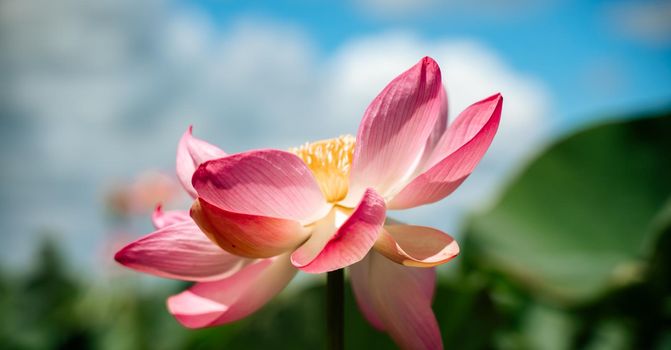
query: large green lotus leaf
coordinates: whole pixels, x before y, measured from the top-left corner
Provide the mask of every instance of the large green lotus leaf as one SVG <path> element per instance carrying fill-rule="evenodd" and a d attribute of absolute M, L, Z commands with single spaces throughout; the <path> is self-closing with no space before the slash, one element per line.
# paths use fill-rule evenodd
<path fill-rule="evenodd" d="M 466 226 L 466 237 L 462 249 L 467 266 L 472 263 L 512 278 L 516 282 L 540 296 L 556 302 L 568 304 L 586 302 L 605 292 L 611 287 L 626 284 L 640 277 L 654 241 L 653 220 L 671 194 L 671 114 L 664 114 L 599 125 L 571 135 L 551 146 L 528 166 L 506 189 L 498 202 L 489 211 L 473 216 Z"/>

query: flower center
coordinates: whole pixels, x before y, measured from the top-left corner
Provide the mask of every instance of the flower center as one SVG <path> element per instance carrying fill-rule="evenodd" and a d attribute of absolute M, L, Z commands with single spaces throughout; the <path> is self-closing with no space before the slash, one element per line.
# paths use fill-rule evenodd
<path fill-rule="evenodd" d="M 347 194 L 349 185 L 349 175 L 353 154 L 356 137 L 349 135 L 345 135 L 337 138 L 323 140 L 311 143 L 307 143 L 299 147 L 288 150 L 301 158 L 312 172 L 321 190 L 328 202 L 335 203 L 345 198 Z"/>

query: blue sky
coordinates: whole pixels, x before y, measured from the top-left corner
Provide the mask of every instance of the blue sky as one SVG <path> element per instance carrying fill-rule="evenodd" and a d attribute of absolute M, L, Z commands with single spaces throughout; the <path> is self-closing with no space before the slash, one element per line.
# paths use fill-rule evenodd
<path fill-rule="evenodd" d="M 365 107 L 387 82 L 427 54 L 435 58 L 443 69 L 452 117 L 468 105 L 499 91 L 505 96 L 501 127 L 487 156 L 460 189 L 440 203 L 393 215 L 414 224 L 433 226 L 459 237 L 460 222 L 468 212 L 488 206 L 514 171 L 558 135 L 594 121 L 670 105 L 671 94 L 671 1 L 487 1 L 435 0 L 263 1 L 75 0 L 16 0 L 0 2 L 0 113 L 0 160 L 4 164 L 0 192 L 0 264 L 27 265 L 40 235 L 50 234 L 65 247 L 82 270 L 97 269 L 100 253 L 120 229 L 135 238 L 151 229 L 146 215 L 125 227 L 113 227 L 105 215 L 104 196 L 115 184 L 130 182 L 148 169 L 173 174 L 176 142 L 191 123 L 196 135 L 232 153 L 260 147 L 284 148 L 356 131 Z M 175 208 L 189 207 L 187 199 L 169 205 Z"/>
<path fill-rule="evenodd" d="M 300 27 L 316 40 L 322 53 L 328 55 L 351 38 L 399 28 L 412 31 L 427 39 L 450 37 L 475 39 L 495 50 L 514 68 L 536 76 L 546 82 L 557 101 L 556 112 L 570 125 L 575 120 L 610 112 L 617 113 L 641 110 L 667 103 L 671 95 L 671 41 L 668 24 L 653 33 L 636 33 L 636 28 L 627 28 L 626 12 L 632 7 L 660 7 L 659 16 L 668 16 L 670 6 L 662 2 L 574 1 L 551 0 L 537 2 L 521 0 L 509 2 L 476 1 L 471 5 L 454 0 L 450 6 L 437 2 L 410 13 L 381 13 L 352 1 L 299 1 L 277 2 L 255 1 L 238 2 L 228 1 L 199 1 L 197 5 L 208 12 L 222 28 L 240 16 L 258 17 L 287 23 Z M 654 38 L 655 33 L 663 38 Z"/>

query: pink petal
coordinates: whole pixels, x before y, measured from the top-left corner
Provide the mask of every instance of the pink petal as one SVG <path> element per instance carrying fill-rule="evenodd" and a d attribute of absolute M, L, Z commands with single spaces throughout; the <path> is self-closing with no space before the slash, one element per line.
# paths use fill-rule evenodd
<path fill-rule="evenodd" d="M 192 281 L 208 281 L 220 279 L 238 271 L 248 260 L 227 253 L 209 240 L 198 228 L 193 221 L 189 220 L 164 227 L 128 245 L 115 254 L 115 260 L 127 267 L 146 273 L 162 277 Z"/>
<path fill-rule="evenodd" d="M 336 216 L 341 214 L 334 209 L 326 218 L 318 222 L 310 238 L 291 255 L 292 264 L 303 271 L 311 273 L 322 273 L 346 267 L 361 260 L 375 243 L 385 219 L 386 213 L 384 199 L 372 189 L 368 189 L 357 207 L 340 227 L 336 229 L 338 219 Z"/>
<path fill-rule="evenodd" d="M 235 255 L 253 258 L 265 258 L 275 256 L 292 249 L 308 238 L 308 231 L 298 221 L 229 212 L 212 205 L 200 197 L 194 203 L 191 209 L 191 216 L 205 234 L 222 248 Z"/>
<path fill-rule="evenodd" d="M 402 209 L 430 203 L 440 200 L 455 190 L 472 172 L 489 147 L 496 133 L 499 124 L 503 100 L 499 93 L 472 105 L 466 109 L 448 129 L 437 145 L 432 155 L 424 166 L 425 171 L 411 181 L 390 201 L 389 207 L 395 209 Z"/>
<path fill-rule="evenodd" d="M 208 160 L 225 157 L 226 153 L 217 147 L 192 136 L 192 126 L 190 126 L 179 141 L 176 159 L 176 173 L 182 185 L 189 194 L 194 198 L 197 196 L 196 192 L 191 183 L 192 176 L 197 167 L 202 163 Z"/>
<path fill-rule="evenodd" d="M 426 56 L 414 66 L 396 78 L 375 98 L 366 111 L 358 131 L 350 178 L 350 192 L 345 202 L 352 203 L 358 200 L 366 188 L 372 187 L 385 198 L 395 185 L 410 175 L 419 162 L 428 139 L 440 118 L 446 118 L 447 104 L 441 81 L 441 73 L 436 61 Z"/>
<path fill-rule="evenodd" d="M 448 122 L 447 103 L 447 97 L 445 89 L 443 87 L 443 100 L 446 102 L 440 106 L 445 110 L 441 110 L 440 114 L 426 143 L 422 156 L 414 170 L 407 179 L 409 180 L 420 174 L 423 165 L 427 163 L 437 145 L 444 135 L 447 129 Z M 398 190 L 398 186 L 397 186 L 393 189 Z"/>
<path fill-rule="evenodd" d="M 372 279 L 370 265 L 371 255 L 375 254 L 373 250 L 361 261 L 349 267 L 349 276 L 351 284 L 357 304 L 365 319 L 375 328 L 380 331 L 385 331 L 385 325 L 378 315 L 375 304 L 376 302 L 370 286 L 370 282 Z"/>
<path fill-rule="evenodd" d="M 158 229 L 177 223 L 187 221 L 192 221 L 189 215 L 189 211 L 178 210 L 166 211 L 168 212 L 163 211 L 161 205 L 158 205 L 155 209 L 152 215 L 152 222 L 155 228 Z"/>
<path fill-rule="evenodd" d="M 442 349 L 442 341 L 439 328 L 431 307 L 435 285 L 435 268 L 424 268 L 408 267 L 397 264 L 372 251 L 366 258 L 350 267 L 350 276 L 357 303 L 366 317 L 376 328 L 387 331 L 392 338 L 400 348 L 416 350 L 429 349 Z"/>
<path fill-rule="evenodd" d="M 284 151 L 268 149 L 246 152 L 206 162 L 197 169 L 193 177 L 193 184 L 199 196 L 209 203 L 230 212 L 296 220 L 309 220 L 318 218 L 326 214 L 330 208 L 327 204 L 310 170 L 300 158 L 293 154 Z"/>
<path fill-rule="evenodd" d="M 447 129 L 448 121 L 448 110 L 447 95 L 445 90 L 443 86 L 442 93 L 440 109 L 441 107 L 438 117 L 434 126 L 432 132 L 429 136 L 422 156 L 422 160 L 419 162 L 419 166 L 425 163 L 433 152 L 432 152 L 445 133 Z"/>
<path fill-rule="evenodd" d="M 451 236 L 438 230 L 428 227 L 405 225 L 385 225 L 380 235 L 375 244 L 375 250 L 389 259 L 403 265 L 421 267 L 429 267 L 438 265 L 446 262 L 456 257 L 459 253 L 459 247 L 457 243 Z"/>
<path fill-rule="evenodd" d="M 200 328 L 230 323 L 245 317 L 258 310 L 283 289 L 291 280 L 297 271 L 289 262 L 288 255 L 263 260 L 247 266 L 237 273 L 220 281 L 198 283 L 186 291 L 168 298 L 167 305 L 169 310 L 183 326 L 190 328 Z"/>

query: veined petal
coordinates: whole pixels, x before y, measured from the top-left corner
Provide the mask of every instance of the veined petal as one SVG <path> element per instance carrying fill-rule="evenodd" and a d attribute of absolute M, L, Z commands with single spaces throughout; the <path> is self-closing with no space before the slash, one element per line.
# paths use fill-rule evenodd
<path fill-rule="evenodd" d="M 196 192 L 191 183 L 192 176 L 199 165 L 207 160 L 225 157 L 226 153 L 217 147 L 192 136 L 192 126 L 189 126 L 188 130 L 184 133 L 178 144 L 176 160 L 176 171 L 179 181 L 188 193 L 194 198 L 197 196 Z"/>
<path fill-rule="evenodd" d="M 496 133 L 499 124 L 503 99 L 499 93 L 472 105 L 462 112 L 452 125 L 448 129 L 435 148 L 434 152 L 424 166 L 425 171 L 408 183 L 389 203 L 389 207 L 393 209 L 402 209 L 430 203 L 440 200 L 455 190 L 472 172 L 488 149 Z"/>
<path fill-rule="evenodd" d="M 396 185 L 390 192 L 392 194 L 406 183 L 417 175 L 423 170 L 422 166 L 428 162 L 431 155 L 435 153 L 434 150 L 444 135 L 447 130 L 448 121 L 447 96 L 444 86 L 443 89 L 443 98 L 445 103 L 441 105 L 442 110 L 440 111 L 439 116 L 434 125 L 432 133 L 429 135 L 421 158 L 414 170 L 406 180 Z"/>
<path fill-rule="evenodd" d="M 377 328 L 387 332 L 400 348 L 414 350 L 442 349 L 442 341 L 439 328 L 431 307 L 435 285 L 435 268 L 425 268 L 407 267 L 395 263 L 372 250 L 362 261 L 350 267 L 350 277 L 357 303 L 368 320 Z"/>
<path fill-rule="evenodd" d="M 445 133 L 447 129 L 448 123 L 448 103 L 447 94 L 443 86 L 440 108 L 437 119 L 433 127 L 433 129 L 427 140 L 421 160 L 418 166 L 420 166 L 425 163 L 428 159 L 430 155 L 434 153 L 433 151 Z"/>
<path fill-rule="evenodd" d="M 209 203 L 202 198 L 198 198 L 194 203 L 191 209 L 191 216 L 205 234 L 214 242 L 225 250 L 235 255 L 253 258 L 267 258 L 281 254 L 297 246 L 307 238 L 309 231 L 297 221 L 256 215 L 252 215 L 229 212 Z"/>
<path fill-rule="evenodd" d="M 138 271 L 162 277 L 191 281 L 206 281 L 217 280 L 236 272 L 246 264 L 249 260 L 229 254 L 213 243 L 202 233 L 193 221 L 189 220 L 164 227 L 128 245 L 115 254 L 115 260 L 125 266 Z"/>
<path fill-rule="evenodd" d="M 487 127 L 491 123 L 499 123 L 503 101 L 503 97 L 497 93 L 473 104 L 462 111 L 452 124 L 450 124 L 442 138 L 437 143 L 431 155 L 431 159 L 424 165 L 424 169 L 428 169 L 452 153 L 456 151 L 476 137 L 481 133 L 483 128 Z"/>
<path fill-rule="evenodd" d="M 335 209 L 322 221 L 317 222 L 310 238 L 291 255 L 292 264 L 303 271 L 311 273 L 319 273 L 331 271 L 345 267 L 361 260 L 375 243 L 385 219 L 386 213 L 384 199 L 372 189 L 368 189 L 358 205 L 342 225 L 337 228 L 337 215 L 342 214 Z"/>
<path fill-rule="evenodd" d="M 361 261 L 349 267 L 349 277 L 357 304 L 365 319 L 376 329 L 380 331 L 385 331 L 385 326 L 378 313 L 376 303 L 377 303 L 376 298 L 370 285 L 370 281 L 372 280 L 372 273 L 370 261 L 374 251 L 370 251 L 365 258 Z"/>
<path fill-rule="evenodd" d="M 327 213 L 330 207 L 326 202 L 318 185 L 309 169 L 301 159 L 294 154 L 284 151 L 268 149 L 241 153 L 203 163 L 195 172 L 192 182 L 199 196 L 209 203 L 229 212 L 252 215 L 259 215 L 276 218 L 308 221 L 319 218 Z"/>
<path fill-rule="evenodd" d="M 177 223 L 187 221 L 192 221 L 189 215 L 189 212 L 184 210 L 179 210 L 163 211 L 161 205 L 158 205 L 155 209 L 152 215 L 152 222 L 155 228 L 158 229 Z"/>
<path fill-rule="evenodd" d="M 440 69 L 433 59 L 425 57 L 417 64 L 396 78 L 375 98 L 366 111 L 358 131 L 350 178 L 350 191 L 344 203 L 351 204 L 360 198 L 366 188 L 373 188 L 384 197 L 398 183 L 402 181 L 413 172 L 421 158 L 428 139 L 440 118 L 446 118 L 446 99 L 442 85 Z"/>
<path fill-rule="evenodd" d="M 237 273 L 219 281 L 198 283 L 189 289 L 168 299 L 167 304 L 169 310 L 183 326 L 190 328 L 199 328 L 220 325 L 236 321 L 249 315 L 262 307 L 289 283 L 297 271 L 289 262 L 288 254 L 274 258 L 261 260 L 247 266 Z"/>
<path fill-rule="evenodd" d="M 456 257 L 459 253 L 459 247 L 457 243 L 451 236 L 436 229 L 428 227 L 397 224 L 392 225 L 385 225 L 381 233 L 374 246 L 376 251 L 394 262 L 407 266 L 424 267 L 430 267 L 442 264 Z"/>

